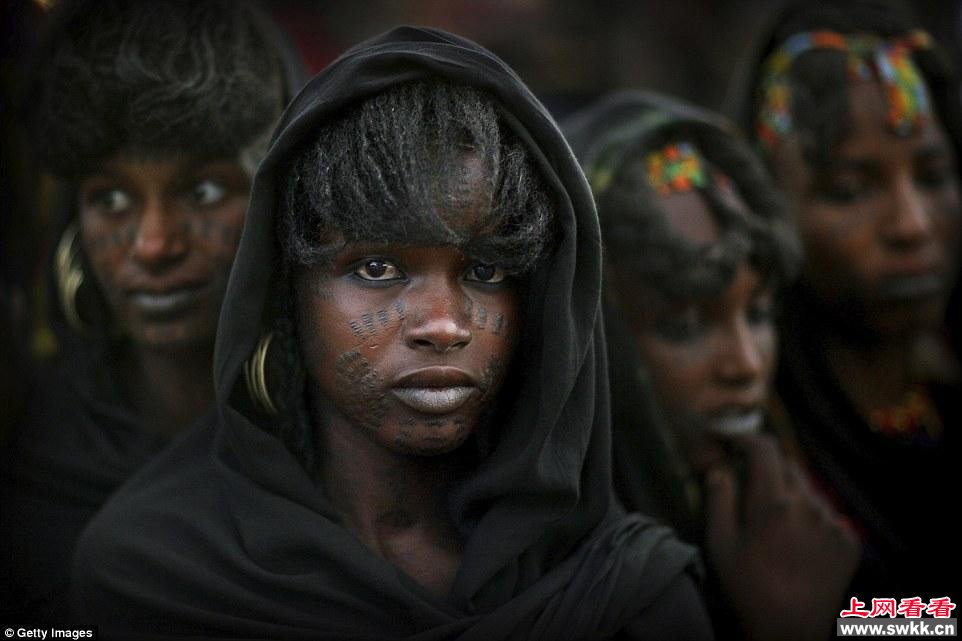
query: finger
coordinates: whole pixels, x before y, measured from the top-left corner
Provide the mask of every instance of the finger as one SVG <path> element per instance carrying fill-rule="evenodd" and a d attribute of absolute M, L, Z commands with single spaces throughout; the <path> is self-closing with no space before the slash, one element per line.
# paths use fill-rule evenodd
<path fill-rule="evenodd" d="M 784 459 L 784 480 L 786 489 L 790 490 L 794 490 L 804 495 L 814 495 L 805 473 L 796 461 Z"/>
<path fill-rule="evenodd" d="M 768 434 L 755 434 L 742 438 L 738 442 L 740 447 L 746 456 L 748 473 L 746 482 L 745 497 L 746 506 L 759 502 L 764 502 L 773 497 L 784 497 L 786 488 L 785 462 L 778 450 L 775 439 Z"/>
<path fill-rule="evenodd" d="M 726 466 L 717 466 L 708 471 L 705 484 L 706 500 L 706 549 L 715 560 L 729 556 L 734 549 L 738 537 L 739 523 L 736 483 L 732 470 Z"/>

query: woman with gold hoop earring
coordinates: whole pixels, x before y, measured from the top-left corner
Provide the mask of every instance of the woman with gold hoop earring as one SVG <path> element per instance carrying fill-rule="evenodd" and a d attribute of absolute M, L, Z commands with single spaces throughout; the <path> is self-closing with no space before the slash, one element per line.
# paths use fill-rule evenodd
<path fill-rule="evenodd" d="M 252 1 L 204 0 L 197 3 L 64 0 L 49 13 L 35 56 L 34 72 L 25 95 L 25 119 L 44 169 L 59 180 L 70 197 L 59 222 L 60 234 L 52 262 L 54 325 L 60 350 L 56 357 L 40 365 L 24 424 L 19 426 L 5 464 L 0 504 L 4 555 L 0 559 L 0 602 L 7 621 L 62 622 L 70 558 L 81 528 L 117 487 L 186 430 L 211 406 L 214 397 L 211 365 L 217 321 L 244 218 L 253 173 L 266 148 L 269 132 L 301 80 L 301 63 L 272 18 Z"/>

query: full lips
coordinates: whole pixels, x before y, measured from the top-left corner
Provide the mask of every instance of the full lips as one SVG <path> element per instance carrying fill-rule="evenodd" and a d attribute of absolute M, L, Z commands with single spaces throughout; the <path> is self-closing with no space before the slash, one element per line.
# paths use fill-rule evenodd
<path fill-rule="evenodd" d="M 477 389 L 475 386 L 461 386 L 435 387 L 401 387 L 393 388 L 392 392 L 395 397 L 410 408 L 426 414 L 445 414 L 456 410 L 465 404 L 470 399 Z"/>
<path fill-rule="evenodd" d="M 179 288 L 164 292 L 155 292 L 139 291 L 129 294 L 129 298 L 134 307 L 144 314 L 150 316 L 171 316 L 179 314 L 195 306 L 206 294 L 206 285 L 200 285 Z"/>
<path fill-rule="evenodd" d="M 746 412 L 730 413 L 714 417 L 707 422 L 707 427 L 710 432 L 720 436 L 738 436 L 748 434 L 753 434 L 759 432 L 762 426 L 764 417 L 762 410 L 755 410 Z"/>
<path fill-rule="evenodd" d="M 909 300 L 934 296 L 940 294 L 945 289 L 945 281 L 941 274 L 934 273 L 886 278 L 880 284 L 878 290 L 880 295 L 883 299 L 896 300 Z"/>

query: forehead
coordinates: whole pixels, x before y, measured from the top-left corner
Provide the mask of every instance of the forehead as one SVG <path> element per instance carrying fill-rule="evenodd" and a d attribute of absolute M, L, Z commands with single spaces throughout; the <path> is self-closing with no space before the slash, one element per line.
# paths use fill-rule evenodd
<path fill-rule="evenodd" d="M 683 192 L 674 192 L 661 198 L 661 206 L 665 214 L 669 229 L 687 242 L 697 246 L 710 245 L 719 241 L 721 232 L 717 219 L 717 215 L 701 192 L 694 190 Z M 719 198 L 734 214 L 747 218 L 749 213 L 747 205 L 738 193 L 730 186 L 728 180 L 715 184 L 715 191 Z"/>
<path fill-rule="evenodd" d="M 947 148 L 947 136 L 935 112 L 931 109 L 927 111 L 922 126 L 917 128 L 908 135 L 898 135 L 888 124 L 889 110 L 893 108 L 891 98 L 887 96 L 885 88 L 876 80 L 869 78 L 856 78 L 850 82 L 848 87 L 849 117 L 849 134 L 837 147 L 837 152 L 845 154 L 864 154 L 873 153 L 890 154 L 907 148 L 940 146 Z"/>
<path fill-rule="evenodd" d="M 438 214 L 444 224 L 457 234 L 469 234 L 483 228 L 486 221 L 490 216 L 491 185 L 488 179 L 489 172 L 480 156 L 467 150 L 460 158 L 457 166 L 452 169 L 449 179 L 439 195 Z"/>
<path fill-rule="evenodd" d="M 149 180 L 162 180 L 176 177 L 206 168 L 231 169 L 243 169 L 236 160 L 179 153 L 163 154 L 124 152 L 111 157 L 98 164 L 87 176 L 119 176 Z"/>

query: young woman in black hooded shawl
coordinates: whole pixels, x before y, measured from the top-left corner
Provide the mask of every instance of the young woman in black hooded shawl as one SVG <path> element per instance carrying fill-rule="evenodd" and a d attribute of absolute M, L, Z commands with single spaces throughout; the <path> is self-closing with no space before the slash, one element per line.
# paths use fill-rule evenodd
<path fill-rule="evenodd" d="M 216 322 L 242 225 L 253 171 L 287 100 L 299 85 L 299 64 L 269 18 L 250 5 L 228 1 L 156 2 L 112 1 L 106 2 L 60 1 L 50 17 L 34 62 L 26 119 L 45 167 L 62 181 L 63 203 L 57 230 L 58 247 L 52 261 L 51 312 L 59 345 L 59 357 L 43 364 L 32 386 L 26 418 L 3 461 L 1 607 L 20 623 L 36 622 L 63 600 L 73 546 L 84 524 L 111 494 L 130 475 L 213 404 L 212 365 Z"/>
<path fill-rule="evenodd" d="M 627 508 L 657 515 L 705 550 L 718 598 L 715 627 L 737 637 L 818 639 L 829 635 L 859 553 L 853 534 L 846 531 L 827 504 L 812 490 L 798 466 L 782 457 L 771 434 L 763 434 L 769 388 L 775 365 L 774 295 L 793 274 L 799 259 L 798 240 L 788 222 L 784 204 L 758 160 L 731 123 L 714 114 L 657 94 L 626 92 L 610 96 L 568 119 L 564 128 L 592 186 L 597 202 L 605 249 L 605 320 L 612 394 L 614 478 L 618 495 Z"/>
<path fill-rule="evenodd" d="M 704 638 L 712 635 L 694 580 L 695 552 L 662 527 L 618 509 L 611 492 L 607 371 L 600 315 L 601 249 L 598 225 L 588 185 L 553 120 L 512 71 L 497 58 L 471 42 L 437 31 L 404 27 L 356 46 L 309 83 L 288 109 L 258 174 L 220 325 L 215 361 L 219 413 L 119 492 L 83 535 L 74 562 L 76 612 L 103 627 L 152 633 L 339 639 L 471 639 Z"/>
<path fill-rule="evenodd" d="M 780 17 L 743 75 L 741 116 L 790 201 L 805 252 L 801 278 L 786 298 L 781 330 L 782 357 L 776 380 L 777 394 L 811 468 L 864 537 L 866 555 L 858 583 L 860 597 L 933 598 L 959 594 L 960 567 L 954 550 L 960 538 L 959 521 L 945 510 L 959 481 L 960 370 L 957 356 L 947 346 L 944 313 L 959 267 L 960 229 L 960 183 L 958 166 L 962 129 L 958 78 L 930 37 L 894 4 L 853 1 L 792 5 Z"/>

